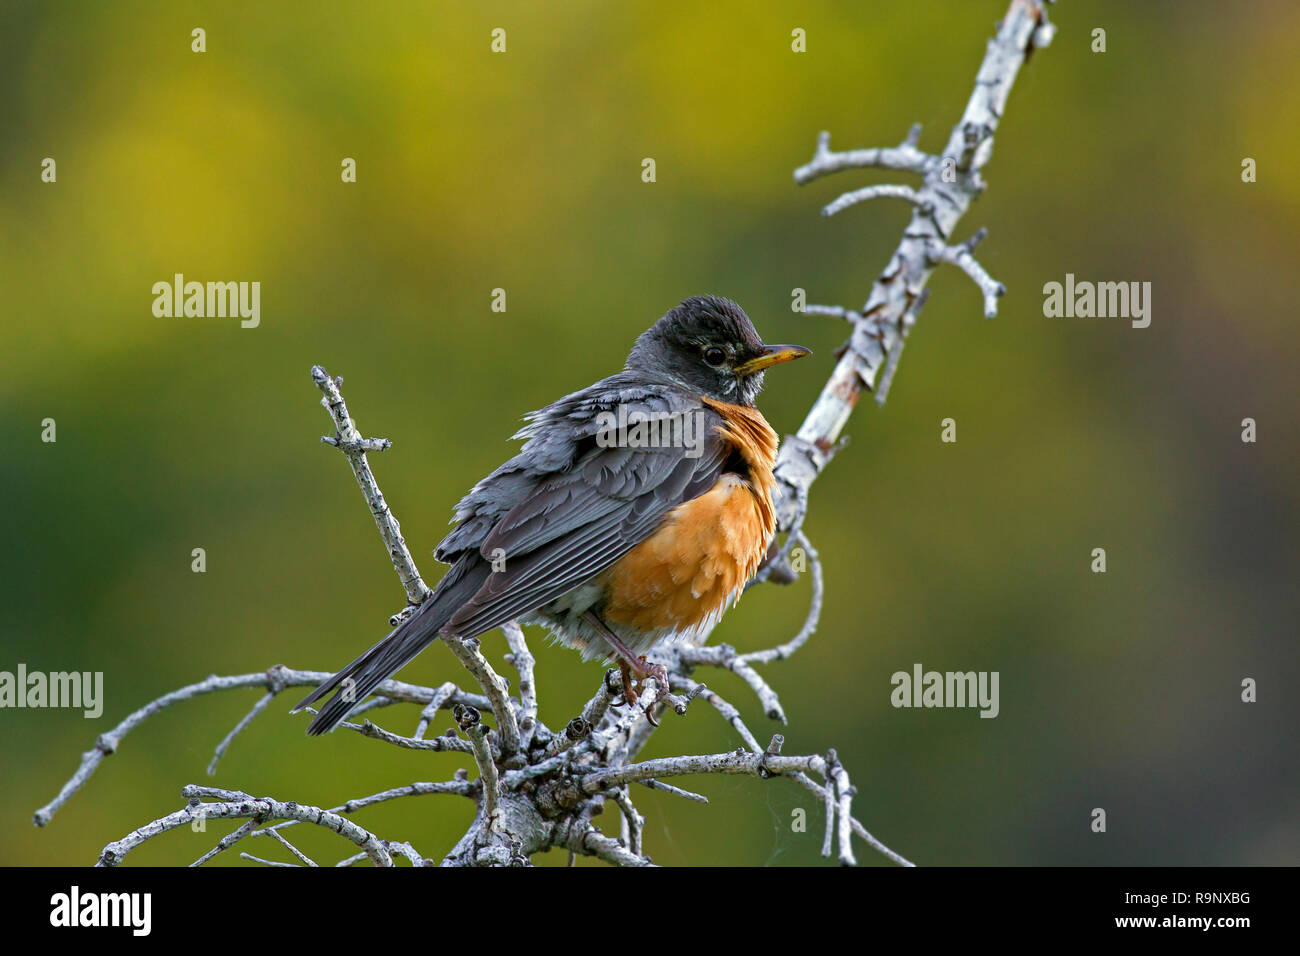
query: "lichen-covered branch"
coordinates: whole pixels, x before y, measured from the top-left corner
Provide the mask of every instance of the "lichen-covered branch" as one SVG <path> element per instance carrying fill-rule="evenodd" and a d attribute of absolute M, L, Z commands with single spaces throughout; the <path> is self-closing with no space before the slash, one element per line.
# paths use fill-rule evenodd
<path fill-rule="evenodd" d="M 1045 0 L 1012 0 L 995 36 L 989 42 L 966 107 L 941 154 L 927 154 L 919 148 L 921 128 L 915 125 L 898 147 L 833 151 L 827 131 L 819 135 L 812 160 L 793 173 L 800 186 L 848 169 L 879 168 L 915 174 L 923 178 L 919 188 L 878 186 L 847 193 L 825 208 L 830 213 L 867 197 L 896 196 L 913 203 L 914 212 L 892 257 L 874 282 L 861 310 L 809 305 L 805 313 L 834 315 L 851 321 L 854 332 L 821 394 L 795 436 L 783 442 L 775 472 L 783 496 L 778 511 L 779 527 L 786 532 L 795 526 L 810 485 L 823 468 L 838 441 L 863 389 L 873 389 L 891 353 L 901 351 L 902 341 L 918 310 L 929 277 L 936 266 L 947 261 L 963 269 L 981 289 L 986 315 L 996 314 L 996 299 L 1004 290 L 972 256 L 973 245 L 950 247 L 949 239 L 959 221 L 986 186 L 980 173 L 991 157 L 994 137 L 1018 72 L 1034 49 L 1048 46 L 1054 31 L 1047 17 Z M 883 398 L 896 368 L 896 360 L 879 391 Z"/>
<path fill-rule="evenodd" d="M 336 426 L 335 437 L 323 436 L 321 441 L 337 448 L 346 455 L 400 579 L 410 605 L 420 605 L 430 590 L 422 579 L 401 533 L 400 524 L 387 505 L 366 459 L 366 452 L 386 450 L 392 446 L 388 439 L 364 439 L 356 428 L 340 392 L 342 378 L 332 379 L 320 365 L 311 369 L 312 380 L 323 393 L 322 403 Z"/>
<path fill-rule="evenodd" d="M 332 675 L 328 672 L 296 670 L 276 665 L 266 671 L 232 676 L 214 676 L 171 692 L 147 704 L 131 714 L 111 730 L 97 737 L 94 746 L 83 754 L 79 767 L 53 800 L 35 812 L 33 821 L 36 826 L 46 826 L 69 798 L 85 785 L 106 756 L 115 752 L 127 734 L 149 718 L 178 703 L 211 693 L 246 688 L 264 688 L 273 696 L 290 687 L 315 687 Z M 376 688 L 375 694 L 396 701 L 428 704 L 436 699 L 445 710 L 459 704 L 490 709 L 489 699 L 481 695 L 467 693 L 453 686 L 454 692 L 445 695 L 441 691 L 389 679 Z M 241 730 L 249 724 L 251 718 L 266 709 L 262 697 L 248 717 L 241 720 L 236 729 Z M 234 736 L 233 732 L 221 743 L 227 745 Z"/>
<path fill-rule="evenodd" d="M 117 866 L 131 850 L 150 839 L 170 830 L 214 819 L 249 818 L 249 822 L 218 843 L 216 849 L 196 862 L 202 863 L 250 834 L 256 824 L 275 819 L 286 819 L 315 824 L 335 832 L 354 843 L 378 866 L 392 866 L 392 860 L 385 843 L 367 830 L 336 814 L 323 809 L 293 802 L 285 802 L 270 798 L 255 798 L 243 792 L 188 785 L 181 792 L 189 801 L 185 808 L 150 823 L 105 846 L 96 865 L 103 867 Z M 214 798 L 216 802 L 203 802 L 204 797 Z"/>

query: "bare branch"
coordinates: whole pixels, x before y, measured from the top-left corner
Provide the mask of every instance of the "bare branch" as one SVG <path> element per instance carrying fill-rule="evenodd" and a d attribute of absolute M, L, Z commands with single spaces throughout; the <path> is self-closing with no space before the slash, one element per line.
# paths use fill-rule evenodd
<path fill-rule="evenodd" d="M 312 366 L 311 378 L 323 394 L 322 404 L 330 414 L 338 433 L 334 439 L 324 438 L 326 442 L 340 449 L 347 457 L 406 593 L 409 606 L 418 606 L 431 592 L 421 577 L 400 530 L 400 524 L 388 505 L 365 458 L 367 450 L 384 450 L 392 444 L 384 440 L 368 443 L 362 438 L 349 414 L 340 390 L 342 379 L 331 378 L 322 366 Z M 520 750 L 521 739 L 515 715 L 509 704 L 505 683 L 495 672 L 479 650 L 479 644 L 476 638 L 465 639 L 444 635 L 443 640 L 461 662 L 476 678 L 492 702 L 491 708 L 497 721 L 504 752 L 508 755 Z M 394 625 L 411 614 L 408 608 L 389 618 Z"/>
<path fill-rule="evenodd" d="M 341 805 L 329 808 L 330 813 L 352 813 L 360 809 L 391 800 L 412 796 L 449 794 L 462 796 L 474 799 L 478 792 L 478 783 L 459 776 L 457 780 L 434 783 L 426 783 L 422 782 L 388 790 L 365 797 L 352 799 Z M 253 836 L 264 835 L 298 825 L 302 820 L 288 820 L 254 832 Z"/>
<path fill-rule="evenodd" d="M 592 729 L 592 725 L 581 716 L 571 720 L 562 733 L 554 735 L 548 743 L 544 753 L 544 758 L 550 758 L 561 754 L 588 737 Z"/>
<path fill-rule="evenodd" d="M 291 819 L 315 824 L 335 832 L 357 845 L 378 866 L 392 866 L 392 860 L 382 841 L 363 828 L 335 814 L 317 807 L 296 803 L 286 803 L 270 798 L 255 798 L 241 792 L 188 785 L 181 792 L 190 802 L 187 807 L 150 823 L 105 846 L 95 866 L 110 867 L 118 865 L 132 849 L 160 834 L 198 821 L 225 818 L 251 818 L 250 824 L 270 819 Z M 252 830 L 246 825 L 235 832 L 240 839 Z M 204 797 L 214 798 L 221 802 L 209 803 L 201 802 Z M 217 852 L 224 847 L 219 843 Z"/>
<path fill-rule="evenodd" d="M 340 449 L 347 457 L 391 558 L 411 605 L 419 605 L 430 592 L 417 569 L 401 533 L 400 524 L 389 508 L 369 466 L 366 456 L 367 451 L 381 451 L 391 446 L 387 440 L 363 440 L 352 419 L 339 389 L 343 379 L 332 379 L 321 366 L 314 366 L 311 371 L 312 380 L 323 393 L 322 405 L 328 410 L 338 432 L 334 438 L 324 437 L 323 441 Z"/>
<path fill-rule="evenodd" d="M 932 208 L 924 198 L 912 188 L 899 185 L 884 184 L 866 187 L 843 194 L 823 208 L 822 214 L 828 217 L 861 202 L 879 198 L 896 198 L 910 203 L 927 212 Z"/>
<path fill-rule="evenodd" d="M 904 316 L 897 333 L 887 345 L 887 360 L 885 369 L 876 386 L 875 398 L 878 405 L 883 406 L 886 400 L 899 364 L 905 342 L 919 314 L 929 297 L 930 291 L 927 286 L 913 302 Z"/>
<path fill-rule="evenodd" d="M 645 821 L 634 805 L 626 788 L 621 788 L 613 792 L 613 798 L 622 812 L 622 838 L 624 843 L 632 853 L 638 857 L 642 855 L 642 834 Z"/>
<path fill-rule="evenodd" d="M 510 648 L 509 662 L 519 672 L 519 688 L 520 710 L 519 730 L 521 738 L 520 749 L 527 751 L 536 730 L 539 704 L 535 679 L 535 659 L 528 647 L 524 633 L 517 622 L 511 621 L 501 627 Z"/>
<path fill-rule="evenodd" d="M 851 798 L 857 791 L 850 785 L 847 773 L 839 762 L 835 750 L 830 750 L 827 756 L 826 763 L 827 793 L 834 794 L 838 827 L 839 861 L 844 865 L 852 866 L 856 864 L 851 845 Z"/>
<path fill-rule="evenodd" d="M 891 849 L 876 838 L 854 817 L 851 821 L 852 830 L 875 850 L 900 866 L 912 867 L 916 865 Z M 802 772 L 787 775 L 820 799 L 826 800 L 831 794 L 829 787 L 824 787 Z M 827 817 L 829 833 L 835 805 L 832 799 Z M 830 843 L 824 847 L 823 855 L 830 856 Z"/>
<path fill-rule="evenodd" d="M 482 653 L 479 638 L 463 638 L 443 634 L 442 639 L 466 668 L 480 684 L 490 701 L 490 709 L 496 718 L 503 754 L 509 756 L 521 750 L 522 741 L 515 713 L 508 695 L 508 686 L 505 680 L 496 673 Z"/>
<path fill-rule="evenodd" d="M 574 837 L 568 846 L 573 852 L 596 857 L 618 866 L 640 867 L 653 865 L 648 858 L 634 853 L 625 847 L 618 841 L 604 835 L 593 828 Z"/>
<path fill-rule="evenodd" d="M 683 756 L 653 759 L 623 767 L 600 770 L 580 776 L 575 782 L 581 791 L 590 795 L 643 779 L 712 773 L 759 776 L 765 773 L 777 775 L 794 771 L 813 771 L 824 774 L 826 766 L 824 758 L 817 756 L 799 756 L 769 755 L 761 751 L 754 753 L 742 749 L 720 754 Z"/>
<path fill-rule="evenodd" d="M 763 663 L 786 659 L 802 647 L 816 630 L 819 620 L 824 598 L 824 576 L 819 554 L 801 531 L 793 536 L 807 556 L 811 580 L 812 592 L 809 609 L 803 627 L 791 640 L 777 647 L 739 655 L 738 659 L 746 664 Z"/>
<path fill-rule="evenodd" d="M 235 738 L 252 723 L 255 718 L 266 709 L 282 687 L 276 686 L 260 699 L 254 706 L 237 724 L 216 747 L 213 757 L 207 769 L 208 776 L 215 775 L 217 764 Z"/>
<path fill-rule="evenodd" d="M 36 826 L 45 826 L 68 799 L 86 784 L 106 755 L 114 753 L 125 736 L 146 720 L 174 704 L 207 694 L 234 689 L 266 687 L 273 694 L 290 687 L 315 686 L 332 676 L 329 672 L 292 670 L 281 665 L 276 665 L 266 671 L 225 677 L 213 676 L 164 695 L 132 713 L 111 730 L 97 738 L 93 748 L 83 753 L 81 764 L 56 797 L 34 814 L 33 820 Z M 380 684 L 375 693 L 391 699 L 419 703 L 430 703 L 437 692 L 432 689 L 390 679 Z M 467 693 L 458 689 L 445 699 L 443 705 L 449 707 L 457 703 L 490 709 L 490 701 L 484 696 Z"/>
<path fill-rule="evenodd" d="M 388 841 L 385 845 L 390 852 L 395 853 L 404 857 L 415 867 L 423 867 L 431 864 L 408 842 L 404 841 L 398 842 Z"/>
<path fill-rule="evenodd" d="M 893 148 L 862 149 L 839 152 L 830 150 L 830 132 L 824 131 L 819 134 L 813 159 L 794 171 L 794 180 L 800 185 L 804 185 L 820 177 L 847 169 L 862 168 L 878 168 L 909 172 L 924 175 L 937 158 L 916 149 L 920 128 L 919 124 L 914 127 L 902 144 Z"/>
<path fill-rule="evenodd" d="M 652 778 L 635 781 L 648 789 L 660 791 L 684 798 L 694 802 L 705 804 L 709 803 L 708 797 L 658 781 Z"/>
<path fill-rule="evenodd" d="M 303 865 L 313 868 L 318 868 L 319 865 L 279 833 L 279 831 L 273 828 L 269 828 L 258 832 L 270 837 L 277 841 L 292 853 Z"/>
<path fill-rule="evenodd" d="M 487 736 L 488 731 L 481 722 L 479 713 L 475 708 L 459 706 L 455 712 L 455 717 L 460 727 L 470 738 L 474 756 L 480 772 L 480 782 L 484 813 L 489 831 L 497 828 L 501 799 L 501 783 L 497 768 Z"/>
<path fill-rule="evenodd" d="M 454 736 L 447 734 L 428 739 L 400 736 L 384 729 L 367 720 L 360 724 L 341 720 L 339 726 L 357 732 L 366 737 L 383 741 L 404 749 L 440 752 L 454 752 L 471 754 L 476 753 L 471 743 Z"/>
<path fill-rule="evenodd" d="M 612 701 L 622 694 L 620 679 L 618 670 L 612 668 L 607 670 L 603 676 L 601 684 L 597 692 L 584 708 L 581 718 L 588 726 L 593 727 L 599 726 L 603 720 Z"/>
<path fill-rule="evenodd" d="M 271 867 L 284 868 L 301 868 L 300 864 L 293 863 L 282 861 L 275 861 L 262 858 L 246 852 L 241 852 L 239 858 L 258 863 Z M 364 859 L 366 854 L 360 854 L 360 858 Z"/>
<path fill-rule="evenodd" d="M 861 313 L 842 306 L 835 306 L 808 304 L 802 308 L 802 314 L 826 316 L 843 319 L 854 322 L 861 320 Z"/>
<path fill-rule="evenodd" d="M 682 677 L 677 679 L 674 684 L 690 692 L 694 692 L 705 698 L 739 734 L 751 751 L 758 752 L 762 750 L 756 739 L 742 719 L 738 710 L 714 691 L 691 679 Z"/>
<path fill-rule="evenodd" d="M 785 724 L 787 719 L 777 693 L 751 665 L 729 645 L 713 645 L 715 646 L 683 647 L 680 651 L 681 660 L 688 668 L 703 665 L 715 666 L 732 671 L 744 680 L 759 699 L 766 715 L 770 718 Z"/>
<path fill-rule="evenodd" d="M 985 316 L 990 319 L 997 315 L 997 299 L 1006 293 L 1006 289 L 1003 284 L 994 280 L 973 256 L 972 251 L 987 232 L 982 228 L 966 243 L 955 246 L 945 246 L 931 253 L 931 263 L 946 262 L 957 266 L 971 278 L 979 288 L 984 297 Z"/>
<path fill-rule="evenodd" d="M 652 707 L 657 693 L 657 682 L 652 678 L 648 678 L 645 682 L 640 696 L 635 704 L 629 705 L 619 697 L 620 702 L 624 705 L 621 713 L 604 722 L 605 726 L 592 734 L 579 745 L 585 750 L 591 750 L 610 759 L 612 749 L 621 739 L 626 745 L 630 740 L 634 725 L 645 721 L 648 710 Z"/>
<path fill-rule="evenodd" d="M 455 683 L 447 682 L 440 686 L 434 693 L 433 697 L 421 712 L 419 722 L 413 736 L 417 739 L 422 739 L 427 731 L 429 724 L 437 715 L 438 710 L 451 707 L 450 702 L 460 691 Z"/>
<path fill-rule="evenodd" d="M 931 208 L 929 213 L 918 207 L 887 267 L 873 284 L 853 339 L 797 434 L 798 441 L 784 442 L 777 468 L 779 485 L 787 494 L 808 486 L 825 464 L 818 456 L 836 443 L 863 388 L 872 388 L 887 353 L 879 328 L 897 327 L 913 301 L 919 296 L 934 265 L 929 254 L 936 243 L 944 247 L 956 224 L 985 186 L 979 172 L 991 156 L 993 136 L 1005 111 L 1006 101 L 1021 66 L 1039 40 L 1050 39 L 1051 31 L 1042 0 L 1012 0 L 996 36 L 990 40 L 963 117 L 954 127 L 942 156 L 929 156 L 916 148 L 917 128 L 899 148 L 830 152 L 828 134 L 819 136 L 813 161 L 795 171 L 795 181 L 803 185 L 821 176 L 852 168 L 873 167 L 908 170 L 924 177 L 917 194 Z M 781 528 L 789 530 L 797 507 L 793 498 L 780 509 Z"/>
<path fill-rule="evenodd" d="M 201 866 L 209 860 L 250 834 L 260 821 L 255 817 L 242 825 L 236 830 L 222 838 L 214 848 L 206 853 L 190 866 L 194 867 Z"/>

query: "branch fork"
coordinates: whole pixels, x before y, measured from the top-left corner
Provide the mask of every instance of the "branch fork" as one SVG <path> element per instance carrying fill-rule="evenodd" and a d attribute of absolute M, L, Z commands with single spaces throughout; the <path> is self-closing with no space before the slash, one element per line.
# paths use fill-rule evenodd
<path fill-rule="evenodd" d="M 884 404 L 906 336 L 919 311 L 928 278 L 934 267 L 945 262 L 959 268 L 978 286 L 987 318 L 997 314 L 997 300 L 1007 291 L 972 254 L 986 230 L 982 229 L 968 242 L 950 246 L 947 241 L 959 219 L 986 187 L 981 171 L 991 157 L 994 137 L 1017 73 L 1034 49 L 1050 44 L 1055 29 L 1047 19 L 1045 0 L 1013 0 L 995 36 L 990 40 L 964 115 L 953 129 L 942 155 L 920 150 L 921 125 L 913 125 L 902 143 L 894 147 L 833 151 L 828 131 L 819 134 L 812 159 L 793 173 L 799 186 L 844 170 L 872 168 L 911 173 L 922 178 L 920 188 L 894 184 L 874 185 L 844 193 L 821 210 L 828 216 L 870 199 L 898 198 L 914 206 L 913 218 L 888 266 L 878 277 L 862 310 L 820 305 L 805 306 L 805 313 L 847 318 L 855 330 L 828 385 L 799 432 L 801 438 L 824 444 L 835 443 L 862 388 L 873 390 L 882 365 L 887 367 L 877 391 L 877 404 Z"/>

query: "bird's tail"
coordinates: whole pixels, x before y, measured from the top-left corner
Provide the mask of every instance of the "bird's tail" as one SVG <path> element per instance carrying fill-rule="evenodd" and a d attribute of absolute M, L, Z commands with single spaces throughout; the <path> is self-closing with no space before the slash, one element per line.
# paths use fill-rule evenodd
<path fill-rule="evenodd" d="M 318 735 L 328 732 L 341 721 L 381 683 L 395 673 L 435 640 L 456 609 L 457 602 L 446 600 L 447 594 L 435 594 L 427 599 L 415 614 L 400 624 L 385 637 L 333 676 L 321 684 L 295 706 L 291 712 L 296 713 L 338 687 L 337 692 L 319 711 L 307 728 L 308 735 Z"/>

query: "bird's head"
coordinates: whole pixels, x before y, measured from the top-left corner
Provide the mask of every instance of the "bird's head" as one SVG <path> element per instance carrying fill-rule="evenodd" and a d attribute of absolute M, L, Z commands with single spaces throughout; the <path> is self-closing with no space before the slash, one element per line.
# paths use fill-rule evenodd
<path fill-rule="evenodd" d="M 746 313 L 733 301 L 713 296 L 690 297 L 668 312 L 638 338 L 627 359 L 626 368 L 671 378 L 700 394 L 728 403 L 752 406 L 763 385 L 764 369 L 811 354 L 810 350 L 797 345 L 767 345 L 763 343 Z"/>

